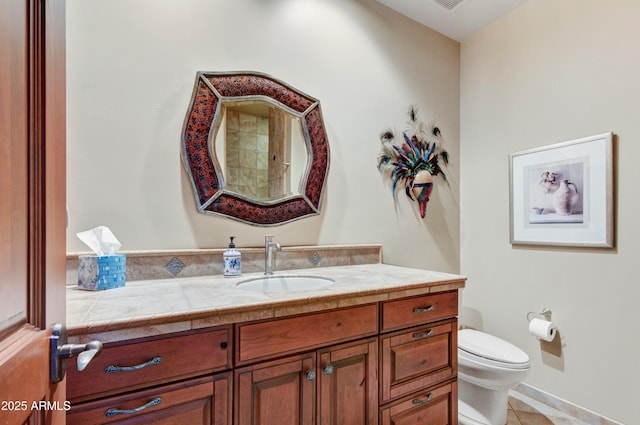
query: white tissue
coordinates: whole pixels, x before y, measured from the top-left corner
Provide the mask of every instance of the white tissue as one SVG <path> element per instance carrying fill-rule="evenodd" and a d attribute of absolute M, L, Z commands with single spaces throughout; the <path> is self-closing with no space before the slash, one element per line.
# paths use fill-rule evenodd
<path fill-rule="evenodd" d="M 99 256 L 114 255 L 120 249 L 121 245 L 110 229 L 104 226 L 98 226 L 98 227 L 82 232 L 77 233 L 77 237 Z"/>
<path fill-rule="evenodd" d="M 535 318 L 530 321 L 529 328 L 529 333 L 537 338 L 548 342 L 552 341 L 555 337 L 556 331 L 556 327 L 552 322 L 537 318 Z"/>

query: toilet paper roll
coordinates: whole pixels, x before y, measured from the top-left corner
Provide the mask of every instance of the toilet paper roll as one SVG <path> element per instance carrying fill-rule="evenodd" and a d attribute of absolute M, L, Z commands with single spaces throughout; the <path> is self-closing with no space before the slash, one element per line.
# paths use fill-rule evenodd
<path fill-rule="evenodd" d="M 555 338 L 556 331 L 556 327 L 552 322 L 541 319 L 535 318 L 530 321 L 529 328 L 529 333 L 537 338 L 537 339 L 542 340 L 549 342 Z"/>

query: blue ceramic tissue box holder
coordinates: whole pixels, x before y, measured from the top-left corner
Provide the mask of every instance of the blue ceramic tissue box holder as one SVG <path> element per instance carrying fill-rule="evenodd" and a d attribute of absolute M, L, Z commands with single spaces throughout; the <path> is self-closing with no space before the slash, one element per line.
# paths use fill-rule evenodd
<path fill-rule="evenodd" d="M 126 256 L 122 254 L 101 256 L 93 255 L 82 255 L 78 257 L 78 288 L 88 290 L 104 290 L 125 286 L 126 260 Z"/>

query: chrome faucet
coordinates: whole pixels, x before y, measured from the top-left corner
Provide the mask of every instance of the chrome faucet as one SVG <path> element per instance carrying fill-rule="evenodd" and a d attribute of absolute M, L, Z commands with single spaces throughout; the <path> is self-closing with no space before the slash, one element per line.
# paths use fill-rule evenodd
<path fill-rule="evenodd" d="M 273 235 L 265 235 L 265 270 L 264 275 L 273 275 L 273 253 L 272 248 L 274 248 L 279 252 L 281 252 L 281 248 L 280 244 L 272 241 Z"/>

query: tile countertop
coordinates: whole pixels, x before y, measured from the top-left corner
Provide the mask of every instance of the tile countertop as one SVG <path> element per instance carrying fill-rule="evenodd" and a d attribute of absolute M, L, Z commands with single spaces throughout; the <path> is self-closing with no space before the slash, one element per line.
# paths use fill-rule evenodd
<path fill-rule="evenodd" d="M 67 290 L 67 325 L 71 338 L 77 342 L 97 337 L 104 342 L 149 335 L 187 330 L 260 319 L 264 319 L 362 304 L 422 294 L 464 288 L 466 278 L 458 275 L 380 264 L 342 266 L 275 272 L 274 276 L 316 276 L 334 279 L 335 283 L 327 287 L 306 291 L 264 292 L 242 289 L 235 285 L 243 281 L 263 277 L 263 273 L 248 273 L 236 278 L 226 278 L 220 275 L 210 276 L 128 282 L 125 287 L 101 291 L 84 291 L 70 285 Z"/>

